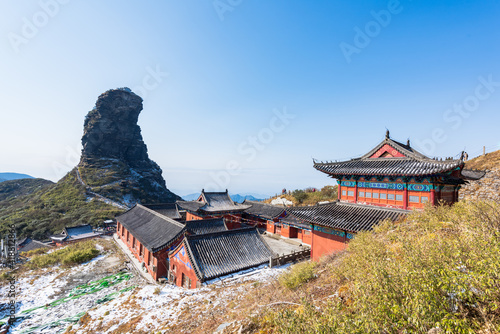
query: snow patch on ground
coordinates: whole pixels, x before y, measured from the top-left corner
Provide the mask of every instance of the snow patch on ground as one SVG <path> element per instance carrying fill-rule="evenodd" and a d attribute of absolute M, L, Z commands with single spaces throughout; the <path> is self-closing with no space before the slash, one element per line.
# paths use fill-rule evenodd
<path fill-rule="evenodd" d="M 212 308 L 223 305 L 248 292 L 248 285 L 242 283 L 255 281 L 264 283 L 273 280 L 286 269 L 288 265 L 271 268 L 263 265 L 255 269 L 243 271 L 209 282 L 213 284 L 203 286 L 198 289 L 187 290 L 173 285 L 144 284 L 139 278 L 134 278 L 103 289 L 103 290 L 74 299 L 70 299 L 59 305 L 46 308 L 44 307 L 31 312 L 29 317 L 17 322 L 11 332 L 20 333 L 36 326 L 51 324 L 55 326 L 37 329 L 35 333 L 62 333 L 71 323 L 74 333 L 111 333 L 121 326 L 126 326 L 136 321 L 135 331 L 140 332 L 156 332 L 159 326 L 176 325 L 181 315 L 188 311 L 203 314 Z M 72 280 L 68 278 L 71 273 L 86 274 L 95 281 L 106 275 L 100 274 L 92 275 L 106 264 L 109 254 L 99 256 L 88 262 L 67 270 L 52 268 L 42 270 L 40 274 L 19 279 L 17 300 L 21 302 L 19 311 L 45 305 L 58 299 L 67 297 L 69 293 L 68 283 Z M 58 321 L 84 313 L 88 312 L 83 323 L 64 322 L 54 325 Z M 9 302 L 4 297 L 8 287 L 3 287 L 0 291 L 0 303 Z M 98 304 L 97 300 L 114 293 L 114 299 Z M 131 288 L 131 290 L 119 292 L 125 288 Z M 86 284 L 86 280 L 75 284 Z"/>

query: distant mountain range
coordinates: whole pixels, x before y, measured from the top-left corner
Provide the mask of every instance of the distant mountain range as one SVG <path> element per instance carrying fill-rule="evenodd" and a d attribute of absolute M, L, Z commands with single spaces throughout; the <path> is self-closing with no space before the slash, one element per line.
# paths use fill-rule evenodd
<path fill-rule="evenodd" d="M 230 194 L 231 199 L 236 202 L 241 203 L 245 200 L 256 201 L 262 201 L 266 198 L 269 197 L 264 195 L 252 193 L 247 193 L 243 194 Z M 182 195 L 182 199 L 186 201 L 191 201 L 195 200 L 199 197 L 200 193 L 194 193 L 183 196 Z"/>
<path fill-rule="evenodd" d="M 25 174 L 6 172 L 2 173 L 0 173 L 0 182 L 11 180 L 22 179 L 32 179 L 33 177 L 29 175 Z"/>

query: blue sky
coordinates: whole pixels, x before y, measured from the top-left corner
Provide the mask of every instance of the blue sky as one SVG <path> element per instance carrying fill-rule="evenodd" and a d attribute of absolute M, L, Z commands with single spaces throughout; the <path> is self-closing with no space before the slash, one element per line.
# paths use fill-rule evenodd
<path fill-rule="evenodd" d="M 128 86 L 144 98 L 144 109 L 138 120 L 151 157 L 162 167 L 168 187 L 182 195 L 198 191 L 202 188 L 273 194 L 284 188 L 323 187 L 333 181 L 312 168 L 312 157 L 322 160 L 343 160 L 363 154 L 382 140 L 387 127 L 395 140 L 405 141 L 409 138 L 414 146 L 430 156 L 456 156 L 464 149 L 472 156 L 478 155 L 486 145 L 488 151 L 500 148 L 498 129 L 500 116 L 500 1 L 494 1 L 319 1 L 265 1 L 231 0 L 135 1 L 59 0 L 15 1 L 0 2 L 0 171 L 24 173 L 57 181 L 78 162 L 84 118 L 102 92 L 112 88 Z"/>

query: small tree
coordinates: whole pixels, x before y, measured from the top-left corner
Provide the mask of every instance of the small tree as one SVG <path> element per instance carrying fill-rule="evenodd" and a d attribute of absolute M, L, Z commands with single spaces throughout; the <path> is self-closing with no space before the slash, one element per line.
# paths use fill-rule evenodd
<path fill-rule="evenodd" d="M 305 199 L 307 198 L 307 194 L 302 190 L 298 190 L 298 189 L 294 191 L 293 190 L 292 196 L 300 203 L 298 204 L 302 204 Z"/>
<path fill-rule="evenodd" d="M 328 186 L 324 186 L 321 190 L 322 197 L 326 199 L 327 198 L 336 198 L 337 196 L 337 186 L 327 185 Z"/>

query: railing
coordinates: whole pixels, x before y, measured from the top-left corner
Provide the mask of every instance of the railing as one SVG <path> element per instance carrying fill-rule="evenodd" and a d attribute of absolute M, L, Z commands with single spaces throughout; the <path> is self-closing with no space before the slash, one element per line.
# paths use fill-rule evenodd
<path fill-rule="evenodd" d="M 289 262 L 293 262 L 297 260 L 301 260 L 303 259 L 310 258 L 311 249 L 305 249 L 305 250 L 294 252 L 289 254 L 285 254 L 281 256 L 270 258 L 269 262 L 269 266 L 272 267 L 282 265 Z"/>

